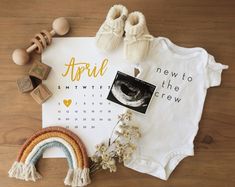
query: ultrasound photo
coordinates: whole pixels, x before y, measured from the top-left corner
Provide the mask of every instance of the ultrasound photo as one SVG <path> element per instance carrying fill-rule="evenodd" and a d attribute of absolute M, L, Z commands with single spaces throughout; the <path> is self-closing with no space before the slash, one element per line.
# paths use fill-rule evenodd
<path fill-rule="evenodd" d="M 156 87 L 156 86 L 126 74 L 118 71 L 115 78 L 111 88 L 108 96 L 107 99 L 133 110 L 143 113 L 147 112 L 146 111 L 152 96 Z"/>

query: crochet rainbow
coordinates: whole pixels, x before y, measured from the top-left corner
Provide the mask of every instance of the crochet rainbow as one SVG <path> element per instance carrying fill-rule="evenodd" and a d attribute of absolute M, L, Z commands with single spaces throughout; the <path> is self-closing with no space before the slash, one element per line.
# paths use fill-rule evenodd
<path fill-rule="evenodd" d="M 69 168 L 67 175 L 64 181 L 64 185 L 70 185 L 74 187 L 79 186 L 84 186 L 90 183 L 89 168 L 89 162 L 86 150 L 84 145 L 77 135 L 66 129 L 62 127 L 54 126 L 55 127 L 50 127 L 39 130 L 26 140 L 21 149 L 18 155 L 16 160 L 12 166 L 8 173 L 9 177 L 13 177 L 19 179 L 29 181 L 35 181 L 42 177 L 37 171 L 35 166 L 37 162 L 43 153 L 47 148 L 54 147 L 59 147 L 65 154 L 68 162 Z"/>

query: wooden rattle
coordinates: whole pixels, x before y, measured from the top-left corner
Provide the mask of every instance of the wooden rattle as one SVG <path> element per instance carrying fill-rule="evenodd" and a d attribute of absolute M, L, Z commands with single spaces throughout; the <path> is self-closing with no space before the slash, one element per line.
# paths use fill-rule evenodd
<path fill-rule="evenodd" d="M 70 27 L 69 23 L 66 18 L 62 17 L 61 17 L 54 20 L 52 26 L 53 29 L 49 32 L 45 30 L 43 30 L 39 33 L 35 35 L 35 36 L 31 41 L 31 46 L 30 46 L 26 49 L 15 49 L 12 55 L 12 58 L 15 63 L 19 65 L 23 65 L 29 62 L 29 54 L 30 53 L 35 50 L 36 50 L 37 53 L 41 54 L 46 47 L 51 44 L 52 40 L 52 37 L 57 34 L 57 35 L 61 36 L 67 34 L 70 28 Z"/>

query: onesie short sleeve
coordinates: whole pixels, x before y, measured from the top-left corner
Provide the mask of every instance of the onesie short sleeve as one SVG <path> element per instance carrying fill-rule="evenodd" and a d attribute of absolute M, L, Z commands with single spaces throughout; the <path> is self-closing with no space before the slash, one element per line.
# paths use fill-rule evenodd
<path fill-rule="evenodd" d="M 208 60 L 206 66 L 206 80 L 207 78 L 206 82 L 207 87 L 211 87 L 218 86 L 220 85 L 221 81 L 222 70 L 224 69 L 228 69 L 228 66 L 226 65 L 220 64 L 222 63 L 217 63 L 212 55 L 208 55 Z"/>

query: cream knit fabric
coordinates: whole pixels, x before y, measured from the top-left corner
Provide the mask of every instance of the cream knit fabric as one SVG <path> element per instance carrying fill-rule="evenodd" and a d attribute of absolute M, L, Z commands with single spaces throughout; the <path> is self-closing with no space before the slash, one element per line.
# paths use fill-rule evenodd
<path fill-rule="evenodd" d="M 132 12 L 128 17 L 125 26 L 125 31 L 124 48 L 124 52 L 127 60 L 128 60 L 135 63 L 140 63 L 148 54 L 150 46 L 150 42 L 153 40 L 153 36 L 149 34 L 146 24 L 145 16 L 140 12 L 135 11 L 137 12 Z"/>
<path fill-rule="evenodd" d="M 110 51 L 116 48 L 120 43 L 121 42 L 124 31 L 124 27 L 128 12 L 127 8 L 122 5 L 115 5 L 111 7 L 104 22 L 101 26 L 96 35 L 96 43 L 97 47 L 103 51 Z"/>

